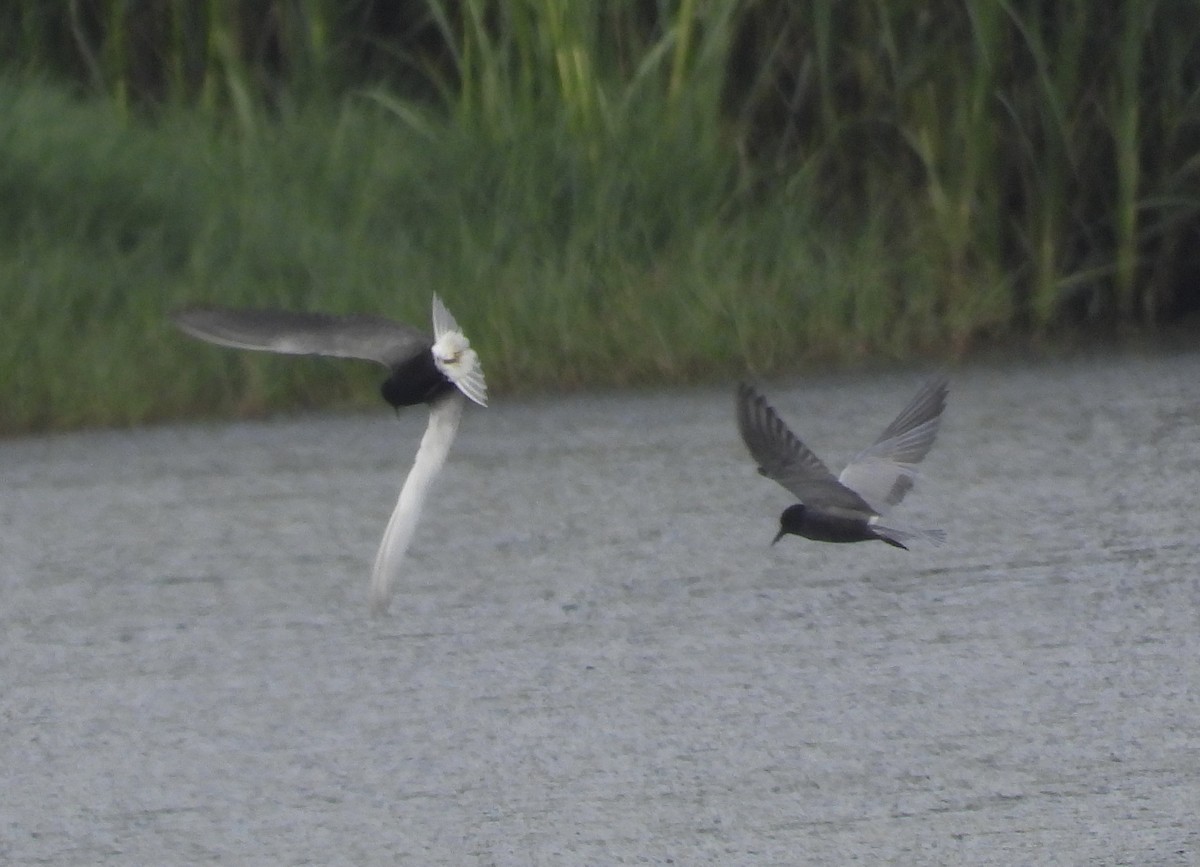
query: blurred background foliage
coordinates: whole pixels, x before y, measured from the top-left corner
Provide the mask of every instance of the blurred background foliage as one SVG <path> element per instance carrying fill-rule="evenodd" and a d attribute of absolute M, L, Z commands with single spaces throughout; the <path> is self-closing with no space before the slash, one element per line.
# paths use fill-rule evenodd
<path fill-rule="evenodd" d="M 1155 329 L 1200 307 L 1200 2 L 1029 0 L 259 0 L 14 0 L 0 8 L 0 219 L 4 317 L 0 324 L 0 373 L 23 386 L 0 423 L 7 430 L 137 421 L 212 409 L 266 410 L 303 400 L 365 399 L 369 378 L 314 367 L 268 368 L 182 345 L 160 326 L 165 309 L 189 300 L 375 310 L 425 322 L 430 290 L 441 292 L 480 348 L 499 389 L 673 381 L 788 369 L 819 361 L 961 352 L 986 339 L 1059 333 L 1062 327 Z M 112 349 L 132 346 L 173 384 L 168 394 L 120 395 L 127 365 Z M 32 361 L 63 357 L 68 339 L 79 357 L 51 374 Z"/>

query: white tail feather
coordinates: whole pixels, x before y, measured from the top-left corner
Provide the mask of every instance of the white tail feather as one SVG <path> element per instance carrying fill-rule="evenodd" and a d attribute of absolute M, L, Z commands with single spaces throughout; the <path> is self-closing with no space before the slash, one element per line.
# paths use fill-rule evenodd
<path fill-rule="evenodd" d="M 448 395 L 431 405 L 429 423 L 385 531 L 376 557 L 371 582 L 371 609 L 374 614 L 385 614 L 390 601 L 393 583 L 414 534 L 423 504 L 434 479 L 444 464 L 457 430 L 465 403 L 463 395 L 452 390 Z"/>

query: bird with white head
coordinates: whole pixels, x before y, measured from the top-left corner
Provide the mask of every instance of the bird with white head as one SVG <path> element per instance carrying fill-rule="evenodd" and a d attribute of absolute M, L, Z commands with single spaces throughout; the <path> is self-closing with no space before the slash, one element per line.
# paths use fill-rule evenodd
<path fill-rule="evenodd" d="M 487 406 L 487 389 L 479 357 L 440 298 L 433 296 L 433 339 L 414 327 L 375 316 L 359 315 L 341 316 L 273 310 L 239 310 L 205 307 L 187 308 L 172 315 L 173 322 L 188 335 L 225 347 L 301 355 L 313 355 L 370 360 L 387 367 L 389 375 L 380 388 L 383 398 L 395 408 L 426 402 L 430 408 L 430 420 L 382 539 L 374 564 L 371 582 L 371 608 L 377 614 L 387 611 L 395 578 L 412 539 L 425 500 L 434 479 L 443 466 L 455 436 L 467 398 L 482 406 Z"/>

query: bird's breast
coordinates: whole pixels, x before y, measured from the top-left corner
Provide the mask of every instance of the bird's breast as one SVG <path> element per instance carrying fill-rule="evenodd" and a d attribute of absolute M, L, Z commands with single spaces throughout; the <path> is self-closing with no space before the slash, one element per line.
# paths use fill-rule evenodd
<path fill-rule="evenodd" d="M 837 514 L 832 514 L 809 508 L 804 513 L 799 534 L 814 540 L 837 543 L 856 542 L 874 538 L 874 534 L 869 529 L 866 517 Z"/>

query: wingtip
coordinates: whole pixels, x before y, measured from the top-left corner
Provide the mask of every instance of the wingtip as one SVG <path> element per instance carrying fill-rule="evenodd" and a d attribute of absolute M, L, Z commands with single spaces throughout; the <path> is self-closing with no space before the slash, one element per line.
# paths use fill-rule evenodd
<path fill-rule="evenodd" d="M 213 318 L 222 312 L 220 308 L 200 305 L 191 305 L 167 311 L 167 319 L 176 328 L 188 335 L 200 339 L 208 339 L 213 330 Z"/>
<path fill-rule="evenodd" d="M 936 393 L 943 404 L 948 396 L 950 379 L 948 373 L 944 371 L 940 371 L 931 376 L 924 387 L 927 392 Z"/>
<path fill-rule="evenodd" d="M 478 365 L 472 372 L 455 383 L 460 391 L 470 400 L 484 408 L 488 406 L 487 384 L 481 369 Z"/>
<path fill-rule="evenodd" d="M 190 305 L 182 307 L 175 308 L 166 312 L 166 319 L 178 327 L 182 327 L 191 319 L 209 312 L 209 308 L 197 305 Z"/>
<path fill-rule="evenodd" d="M 753 385 L 745 381 L 739 381 L 735 393 L 735 404 L 739 413 L 742 414 L 746 412 L 750 406 L 760 403 L 765 402 L 765 398 L 761 395 Z"/>
<path fill-rule="evenodd" d="M 390 594 L 378 596 L 373 594 L 371 598 L 369 608 L 371 616 L 378 619 L 386 617 L 389 613 L 390 601 Z"/>
<path fill-rule="evenodd" d="M 461 332 L 459 325 L 438 294 L 434 293 L 432 297 L 432 317 L 435 341 L 439 339 L 446 333 L 457 331 Z"/>

